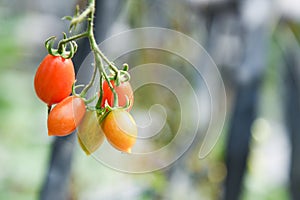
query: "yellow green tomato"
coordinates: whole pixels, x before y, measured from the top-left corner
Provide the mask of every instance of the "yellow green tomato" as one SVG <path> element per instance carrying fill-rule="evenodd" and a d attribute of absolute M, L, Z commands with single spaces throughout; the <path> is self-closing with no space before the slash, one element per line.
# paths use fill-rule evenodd
<path fill-rule="evenodd" d="M 80 125 L 79 125 L 77 134 L 78 136 L 78 141 L 83 151 L 88 155 L 92 154 L 94 152 L 98 149 L 103 142 L 104 138 L 104 134 L 98 122 L 97 115 L 95 111 L 90 111 L 88 110 L 85 114 L 85 115 Z"/>

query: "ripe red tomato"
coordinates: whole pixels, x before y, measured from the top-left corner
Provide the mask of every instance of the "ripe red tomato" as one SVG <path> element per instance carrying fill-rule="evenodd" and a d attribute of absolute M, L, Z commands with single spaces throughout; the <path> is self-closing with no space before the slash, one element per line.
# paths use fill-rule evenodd
<path fill-rule="evenodd" d="M 73 96 L 69 96 L 55 106 L 50 112 L 48 118 L 48 135 L 51 136 L 65 136 L 71 134 L 76 128 L 84 117 L 86 110 L 84 101 L 81 98 Z"/>
<path fill-rule="evenodd" d="M 134 145 L 136 141 L 137 131 L 137 127 L 135 122 L 131 115 L 126 111 L 123 109 L 118 109 L 110 112 L 104 119 L 101 124 L 101 127 L 108 141 L 117 149 L 124 152 L 131 153 L 131 149 L 133 145 Z"/>
<path fill-rule="evenodd" d="M 110 81 L 113 86 L 113 87 L 118 95 L 118 102 L 120 107 L 122 107 L 126 105 L 127 101 L 127 99 L 128 98 L 130 105 L 127 111 L 130 111 L 133 105 L 134 99 L 134 97 L 132 89 L 130 84 L 127 80 L 127 82 L 120 82 L 122 83 L 118 86 L 115 86 L 114 81 L 112 80 Z M 107 101 L 108 105 L 112 107 L 113 107 L 114 101 L 114 96 L 107 82 L 105 81 L 104 80 L 103 87 L 103 92 L 102 107 L 106 106 L 105 105 L 105 101 Z M 126 99 L 126 95 L 128 97 Z"/>
<path fill-rule="evenodd" d="M 36 72 L 34 81 L 34 85 L 37 96 L 44 102 L 49 105 L 53 104 L 58 103 L 70 95 L 72 89 L 72 85 L 75 80 L 75 76 L 74 67 L 71 59 L 67 59 L 57 56 L 47 55 L 40 64 Z"/>

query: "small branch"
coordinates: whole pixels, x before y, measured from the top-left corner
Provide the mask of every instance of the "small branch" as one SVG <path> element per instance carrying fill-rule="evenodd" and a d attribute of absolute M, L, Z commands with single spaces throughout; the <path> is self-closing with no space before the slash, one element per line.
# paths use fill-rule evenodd
<path fill-rule="evenodd" d="M 58 49 L 62 49 L 64 44 L 69 43 L 67 42 L 73 41 L 78 39 L 83 38 L 88 36 L 88 32 L 83 32 L 85 33 L 78 34 L 68 38 L 61 40 L 58 45 Z"/>
<path fill-rule="evenodd" d="M 113 63 L 109 61 L 109 60 L 103 53 L 99 48 L 96 48 L 97 53 L 101 56 L 101 57 L 109 66 L 116 74 L 119 70 L 118 71 L 117 67 L 115 67 Z"/>
<path fill-rule="evenodd" d="M 83 21 L 84 19 L 85 21 L 85 18 L 89 16 L 90 13 L 94 13 L 95 7 L 94 5 L 96 4 L 92 1 L 90 1 L 89 6 L 78 16 L 74 17 L 71 21 L 71 25 L 73 24 L 77 24 Z"/>
<path fill-rule="evenodd" d="M 100 91 L 99 98 L 96 105 L 96 109 L 101 109 L 101 105 L 103 97 L 103 89 L 102 85 L 103 79 L 103 75 L 102 77 L 100 72 L 100 82 L 99 87 Z"/>

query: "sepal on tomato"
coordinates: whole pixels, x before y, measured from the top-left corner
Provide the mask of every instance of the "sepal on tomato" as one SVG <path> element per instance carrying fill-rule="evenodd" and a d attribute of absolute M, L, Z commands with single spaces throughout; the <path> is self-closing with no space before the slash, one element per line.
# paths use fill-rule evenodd
<path fill-rule="evenodd" d="M 66 49 L 67 45 L 64 44 L 58 47 L 58 49 L 52 48 L 55 40 L 56 40 L 56 37 L 54 36 L 50 36 L 45 42 L 45 46 L 49 54 L 55 56 L 60 56 L 66 59 L 68 59 L 72 58 L 75 54 L 78 48 L 78 46 L 76 42 L 75 41 L 71 41 L 67 43 L 69 45 L 70 49 L 70 51 L 67 51 Z M 64 35 L 64 39 L 66 39 L 66 35 L 67 34 L 63 33 Z"/>

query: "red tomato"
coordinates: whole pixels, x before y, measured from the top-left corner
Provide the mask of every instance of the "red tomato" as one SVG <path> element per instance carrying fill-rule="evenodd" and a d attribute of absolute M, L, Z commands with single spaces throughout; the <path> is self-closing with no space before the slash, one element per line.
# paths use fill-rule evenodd
<path fill-rule="evenodd" d="M 133 105 L 134 99 L 133 92 L 131 86 L 129 82 L 122 82 L 117 88 L 115 85 L 113 80 L 111 81 L 110 81 L 113 86 L 113 87 L 118 95 L 118 102 L 120 107 L 121 107 L 125 106 L 127 102 L 127 98 L 129 99 L 130 105 L 127 111 L 130 111 Z M 112 107 L 113 107 L 114 101 L 114 96 L 107 82 L 105 81 L 104 80 L 103 87 L 103 92 L 102 107 L 106 106 L 105 105 L 105 101 L 107 101 L 108 105 Z"/>
<path fill-rule="evenodd" d="M 70 95 L 72 89 L 72 85 L 75 80 L 75 76 L 74 67 L 71 59 L 65 59 L 59 56 L 47 55 L 43 60 L 37 70 L 35 75 L 34 84 L 35 90 L 38 97 L 44 102 L 49 105 L 53 104 L 58 103 Z"/>
<path fill-rule="evenodd" d="M 135 122 L 131 115 L 126 111 L 123 109 L 118 109 L 110 112 L 104 119 L 101 124 L 101 127 L 108 141 L 117 149 L 124 152 L 131 153 L 131 149 L 133 145 L 134 145 L 136 141 L 137 131 L 137 127 Z"/>
<path fill-rule="evenodd" d="M 50 112 L 48 118 L 48 135 L 51 136 L 65 136 L 71 134 L 76 128 L 79 125 L 85 114 L 86 110 L 84 101 L 81 98 L 73 96 L 70 96 L 65 99 L 56 105 Z"/>

